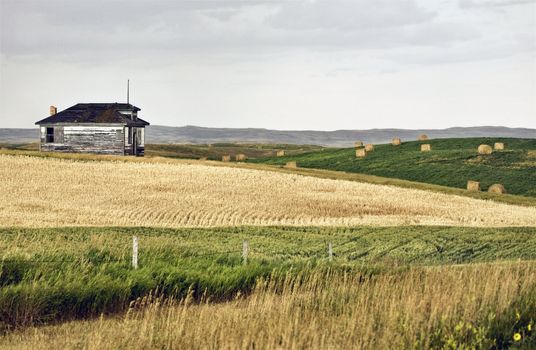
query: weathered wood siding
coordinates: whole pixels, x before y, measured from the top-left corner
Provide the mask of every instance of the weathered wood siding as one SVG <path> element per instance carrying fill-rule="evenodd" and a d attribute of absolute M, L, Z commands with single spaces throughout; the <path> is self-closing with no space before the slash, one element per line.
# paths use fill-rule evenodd
<path fill-rule="evenodd" d="M 41 151 L 48 151 L 84 153 L 112 154 L 124 155 L 124 129 L 122 125 L 108 125 L 104 126 L 98 125 L 85 126 L 59 125 L 47 125 L 47 127 L 54 127 L 54 143 L 46 143 L 46 128 L 41 128 Z"/>
<path fill-rule="evenodd" d="M 144 148 L 145 132 L 143 127 L 124 127 L 125 147 L 125 155 L 132 155 L 136 152 L 136 156 L 144 156 Z"/>
<path fill-rule="evenodd" d="M 64 143 L 64 128 L 62 127 L 57 127 L 55 128 L 54 129 L 54 142 L 57 143 Z"/>

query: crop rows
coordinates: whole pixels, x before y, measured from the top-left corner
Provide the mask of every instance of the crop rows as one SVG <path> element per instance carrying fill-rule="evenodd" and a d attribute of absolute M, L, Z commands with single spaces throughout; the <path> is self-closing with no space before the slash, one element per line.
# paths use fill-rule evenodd
<path fill-rule="evenodd" d="M 209 166 L 198 164 L 132 163 L 108 161 L 88 162 L 2 155 L 0 161 L 0 225 L 4 227 L 112 226 L 200 227 L 243 225 L 341 226 L 360 225 L 443 225 L 491 227 L 502 226 L 536 226 L 536 208 L 518 206 L 405 188 L 316 178 L 267 171 Z"/>

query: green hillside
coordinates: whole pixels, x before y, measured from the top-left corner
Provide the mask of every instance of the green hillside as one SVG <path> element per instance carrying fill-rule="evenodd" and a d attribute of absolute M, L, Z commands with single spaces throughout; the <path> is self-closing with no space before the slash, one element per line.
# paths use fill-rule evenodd
<path fill-rule="evenodd" d="M 536 197 L 536 139 L 494 138 L 466 138 L 462 139 L 436 139 L 422 142 L 418 141 L 405 142 L 399 146 L 389 144 L 375 145 L 375 151 L 367 153 L 366 158 L 356 158 L 354 148 L 332 148 L 314 152 L 277 158 L 271 157 L 253 159 L 249 162 L 282 165 L 289 161 L 296 161 L 300 167 L 325 169 L 375 175 L 460 188 L 465 188 L 467 180 L 476 180 L 481 182 L 482 191 L 486 191 L 491 184 L 500 183 L 506 187 L 508 193 L 527 196 Z M 477 148 L 480 144 L 492 145 L 496 142 L 504 142 L 506 150 L 496 151 L 489 155 L 478 155 Z M 432 152 L 420 152 L 421 143 L 429 143 L 432 147 Z"/>

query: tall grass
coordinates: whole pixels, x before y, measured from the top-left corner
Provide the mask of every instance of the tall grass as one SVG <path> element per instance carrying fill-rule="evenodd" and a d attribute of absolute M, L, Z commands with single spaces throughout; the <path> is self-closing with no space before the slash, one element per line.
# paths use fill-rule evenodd
<path fill-rule="evenodd" d="M 98 320 L 68 323 L 56 326 L 29 329 L 9 334 L 0 339 L 0 347 L 43 349 L 47 348 L 128 349 L 202 349 L 206 348 L 229 349 L 321 349 L 341 348 L 364 349 L 467 349 L 505 348 L 514 345 L 518 348 L 529 349 L 536 341 L 536 332 L 533 328 L 536 314 L 536 266 L 532 263 L 498 263 L 466 266 L 436 267 L 432 268 L 414 267 L 402 272 L 366 276 L 362 274 L 330 269 L 289 273 L 283 279 L 273 275 L 258 280 L 251 294 L 244 297 L 238 295 L 231 301 L 213 304 L 209 298 L 202 299 L 200 303 L 194 302 L 191 294 L 177 300 L 146 297 L 133 302 L 125 316 L 110 318 L 102 317 Z M 512 337 L 518 332 L 522 338 L 517 341 Z"/>
<path fill-rule="evenodd" d="M 258 278 L 266 277 L 275 271 L 279 273 L 309 271 L 316 272 L 326 268 L 372 274 L 403 270 L 409 265 L 429 265 L 483 262 L 502 260 L 536 259 L 536 230 L 531 228 L 501 228 L 409 227 L 306 228 L 286 227 L 238 227 L 211 229 L 96 228 L 16 229 L 0 229 L 0 307 L 0 328 L 9 329 L 55 321 L 96 316 L 102 313 L 123 312 L 131 301 L 157 290 L 166 297 L 183 298 L 190 287 L 194 298 L 209 297 L 213 300 L 227 300 L 239 293 L 248 294 Z M 131 235 L 139 236 L 139 270 L 130 267 Z M 240 257 L 242 240 L 248 239 L 250 243 L 249 264 L 244 266 Z M 334 260 L 330 263 L 327 258 L 327 242 L 333 243 Z"/>
<path fill-rule="evenodd" d="M 112 264 L 103 264 L 91 268 L 87 266 L 80 268 L 74 264 L 58 267 L 57 272 L 39 268 L 30 273 L 34 280 L 25 278 L 17 283 L 4 284 L 0 289 L 0 330 L 9 330 L 35 324 L 96 316 L 102 313 L 113 313 L 122 312 L 134 298 L 147 295 L 152 291 L 157 290 L 165 296 L 179 298 L 185 296 L 190 287 L 197 298 L 204 292 L 217 300 L 227 299 L 239 292 L 248 292 L 257 277 L 270 274 L 276 267 L 268 264 L 252 263 L 246 268 L 237 261 L 233 264 L 216 263 L 203 260 L 195 262 L 177 259 L 179 266 L 172 264 L 156 263 L 135 271 L 124 265 Z M 4 265 L 4 272 L 10 272 Z"/>

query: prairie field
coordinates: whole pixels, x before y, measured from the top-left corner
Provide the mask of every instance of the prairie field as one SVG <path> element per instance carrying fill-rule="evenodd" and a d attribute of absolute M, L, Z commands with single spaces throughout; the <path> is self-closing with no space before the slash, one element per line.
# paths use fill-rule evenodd
<path fill-rule="evenodd" d="M 0 348 L 15 349 L 208 349 L 326 349 L 345 348 L 368 349 L 532 349 L 536 343 L 536 208 L 531 198 L 507 195 L 471 198 L 477 195 L 443 187 L 359 175 L 303 169 L 291 170 L 252 164 L 231 164 L 151 158 L 143 159 L 63 155 L 33 156 L 1 153 L 0 158 L 0 272 Z M 132 236 L 139 241 L 138 268 L 132 266 Z M 248 259 L 243 258 L 243 242 L 248 241 Z"/>
<path fill-rule="evenodd" d="M 390 186 L 317 178 L 266 171 L 228 167 L 216 167 L 200 164 L 125 162 L 88 162 L 59 159 L 0 155 L 0 204 L 0 225 L 4 227 L 115 226 L 196 227 L 243 225 L 349 226 L 354 225 L 447 225 L 484 227 L 505 226 L 536 226 L 536 208 L 517 206 L 433 192 Z"/>

